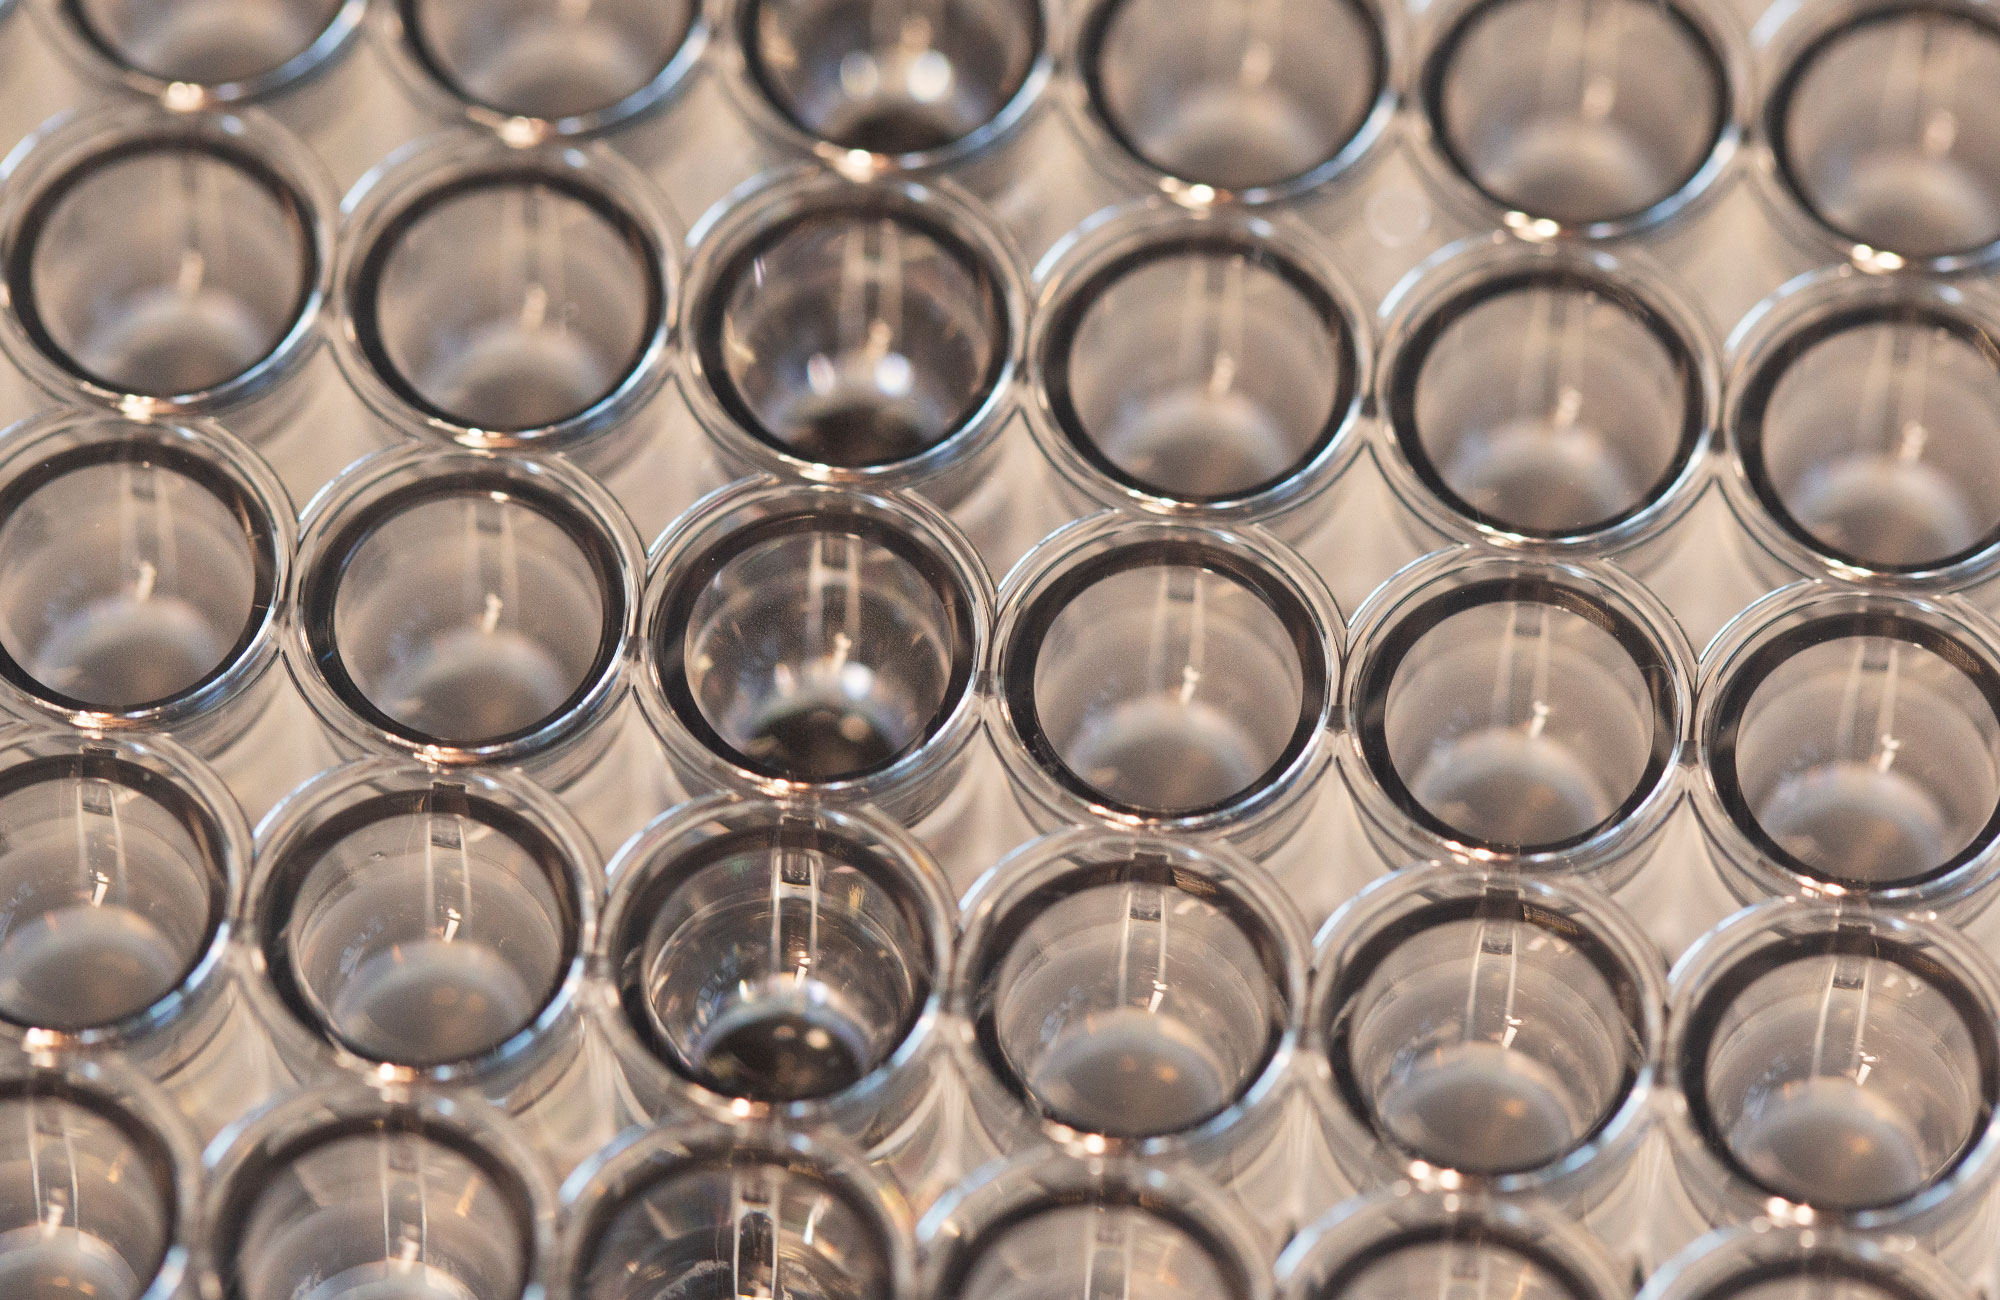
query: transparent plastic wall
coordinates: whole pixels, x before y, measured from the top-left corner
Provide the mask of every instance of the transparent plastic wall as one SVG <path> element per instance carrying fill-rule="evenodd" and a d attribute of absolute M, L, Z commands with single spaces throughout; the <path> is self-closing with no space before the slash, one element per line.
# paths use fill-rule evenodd
<path fill-rule="evenodd" d="M 1974 1300 L 2000 1285 L 2000 9 L 1987 0 L 1005 0 L 0 0 L 0 1300 L 1454 1300 Z"/>

